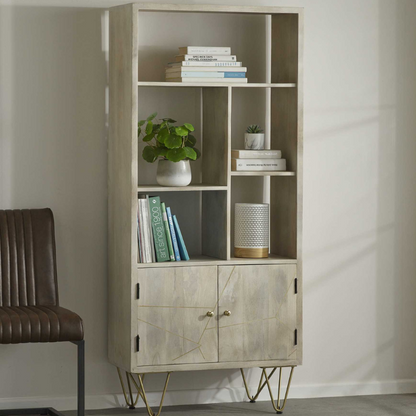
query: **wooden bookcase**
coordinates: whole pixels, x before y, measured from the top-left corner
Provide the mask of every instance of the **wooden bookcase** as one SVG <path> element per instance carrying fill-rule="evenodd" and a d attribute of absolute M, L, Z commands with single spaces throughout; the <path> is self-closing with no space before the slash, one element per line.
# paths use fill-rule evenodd
<path fill-rule="evenodd" d="M 154 4 L 129 4 L 110 9 L 110 117 L 109 174 L 109 360 L 120 369 L 130 374 L 232 368 L 297 366 L 302 363 L 302 165 L 303 115 L 302 61 L 303 47 L 303 9 L 297 8 Z M 141 157 L 141 144 L 137 137 L 137 122 L 156 110 L 163 117 L 194 123 L 202 158 L 193 164 L 193 182 L 187 187 L 174 188 L 156 186 L 156 164 L 148 164 Z M 159 195 L 177 215 L 191 257 L 190 261 L 141 264 L 137 262 L 137 198 L 139 194 Z M 249 84 L 190 83 L 164 83 L 164 66 L 176 55 L 177 47 L 193 44 L 229 46 L 248 69 Z M 266 259 L 245 259 L 233 257 L 233 208 L 235 202 L 270 202 L 270 256 Z M 267 147 L 280 150 L 287 161 L 288 172 L 231 172 L 231 148 L 243 148 L 244 127 L 259 120 L 265 125 Z M 224 310 L 231 310 L 230 317 L 223 314 Z M 215 312 L 213 317 L 206 316 L 206 312 Z"/>

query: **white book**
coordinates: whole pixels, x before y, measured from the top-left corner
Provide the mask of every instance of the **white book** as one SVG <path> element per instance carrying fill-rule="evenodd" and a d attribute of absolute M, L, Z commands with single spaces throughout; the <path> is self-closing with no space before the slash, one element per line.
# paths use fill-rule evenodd
<path fill-rule="evenodd" d="M 220 72 L 219 71 L 213 72 L 214 71 L 209 72 L 197 71 L 180 71 L 182 72 L 176 71 L 178 72 L 166 72 L 166 79 L 173 78 L 231 78 L 237 78 L 241 79 L 246 78 L 246 74 L 243 72 L 228 72 L 224 71 Z"/>
<path fill-rule="evenodd" d="M 238 150 L 233 149 L 231 152 L 231 157 L 237 159 L 273 159 L 280 159 L 282 156 L 282 152 L 279 150 Z"/>
<path fill-rule="evenodd" d="M 142 246 L 142 250 L 144 255 L 142 261 L 144 263 L 152 263 L 152 256 L 151 245 L 152 243 L 150 235 L 150 218 L 148 205 L 147 200 L 143 198 L 139 198 L 138 203 L 139 201 L 139 207 L 140 215 L 139 219 L 141 227 L 140 228 L 142 238 L 141 241 L 143 242 Z"/>
<path fill-rule="evenodd" d="M 166 67 L 166 73 L 178 73 L 190 71 L 197 72 L 247 72 L 247 67 L 229 66 L 220 66 L 222 67 L 214 66 L 210 67 L 206 66 L 181 66 L 177 65 L 179 66 Z"/>
<path fill-rule="evenodd" d="M 222 61 L 229 62 L 236 61 L 236 55 L 183 55 L 177 55 L 174 59 L 178 62 L 184 61 L 211 62 L 215 62 Z"/>
<path fill-rule="evenodd" d="M 186 47 L 180 47 L 179 49 L 179 53 L 183 55 L 188 54 L 203 54 L 224 55 L 230 55 L 231 53 L 231 47 L 227 47 L 199 46 L 188 46 Z"/>
<path fill-rule="evenodd" d="M 203 62 L 193 61 L 183 61 L 179 62 L 172 62 L 167 64 L 167 67 L 170 68 L 185 66 L 204 67 L 218 67 L 233 66 L 240 67 L 242 66 L 242 62 L 223 62 L 219 61 L 215 62 L 201 61 Z"/>
<path fill-rule="evenodd" d="M 177 78 L 166 78 L 166 82 L 172 82 L 193 83 L 211 83 L 209 82 L 216 83 L 247 83 L 247 78 L 192 78 L 188 77 L 188 78 L 179 77 Z"/>
<path fill-rule="evenodd" d="M 286 171 L 286 159 L 232 159 L 232 171 Z"/>

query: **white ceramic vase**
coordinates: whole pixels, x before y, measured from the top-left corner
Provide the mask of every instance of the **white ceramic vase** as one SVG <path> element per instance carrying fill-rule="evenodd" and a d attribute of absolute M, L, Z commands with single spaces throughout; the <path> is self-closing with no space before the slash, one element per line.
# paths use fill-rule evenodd
<path fill-rule="evenodd" d="M 176 187 L 189 185 L 192 179 L 191 169 L 189 160 L 184 160 L 177 162 L 172 162 L 168 160 L 160 159 L 158 162 L 157 174 L 156 178 L 159 185 L 164 186 L 171 186 Z"/>
<path fill-rule="evenodd" d="M 251 150 L 258 149 L 264 149 L 264 133 L 245 133 L 245 149 Z"/>

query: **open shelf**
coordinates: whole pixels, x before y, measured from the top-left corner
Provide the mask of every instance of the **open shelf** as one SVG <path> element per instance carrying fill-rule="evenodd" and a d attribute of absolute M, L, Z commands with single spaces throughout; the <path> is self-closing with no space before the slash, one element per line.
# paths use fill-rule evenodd
<path fill-rule="evenodd" d="M 191 185 L 180 187 L 171 187 L 156 185 L 142 185 L 137 188 L 138 193 L 142 193 L 157 192 L 155 193 L 164 192 L 172 192 L 189 191 L 187 192 L 196 191 L 226 191 L 228 186 L 219 186 L 207 184 L 189 184 Z"/>
<path fill-rule="evenodd" d="M 217 83 L 213 82 L 203 83 L 193 83 L 171 82 L 164 82 L 148 81 L 150 82 L 141 81 L 136 84 L 140 87 L 191 87 L 195 88 L 196 87 L 200 88 L 205 87 L 225 87 L 248 88 L 295 88 L 297 83 Z"/>
<path fill-rule="evenodd" d="M 260 264 L 264 265 L 273 264 L 296 264 L 298 260 L 270 254 L 268 258 L 257 259 L 232 257 L 228 260 L 224 260 L 207 256 L 191 256 L 191 259 L 188 261 L 170 262 L 140 263 L 137 264 L 137 268 L 152 268 L 175 267 L 181 267 L 223 265 L 243 265 Z"/>
<path fill-rule="evenodd" d="M 295 172 L 287 171 L 252 171 L 254 172 L 248 171 L 232 171 L 230 176 L 295 176 Z"/>

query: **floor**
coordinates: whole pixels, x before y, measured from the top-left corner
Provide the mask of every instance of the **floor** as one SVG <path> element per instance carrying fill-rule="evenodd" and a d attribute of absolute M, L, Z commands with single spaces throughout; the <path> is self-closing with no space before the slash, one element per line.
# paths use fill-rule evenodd
<path fill-rule="evenodd" d="M 305 399 L 294 399 L 288 400 L 284 413 L 288 416 L 382 416 L 416 416 L 416 393 L 406 395 L 385 395 L 327 398 Z M 262 415 L 275 414 L 270 402 L 263 401 L 255 403 L 235 403 L 164 407 L 161 416 L 180 416 L 184 415 L 201 416 L 211 416 L 218 415 L 225 416 L 248 415 L 258 416 Z M 106 416 L 147 415 L 144 408 L 139 408 L 135 410 L 121 408 L 117 409 L 96 410 L 85 412 L 89 416 Z M 65 416 L 76 416 L 76 412 L 64 412 Z"/>

